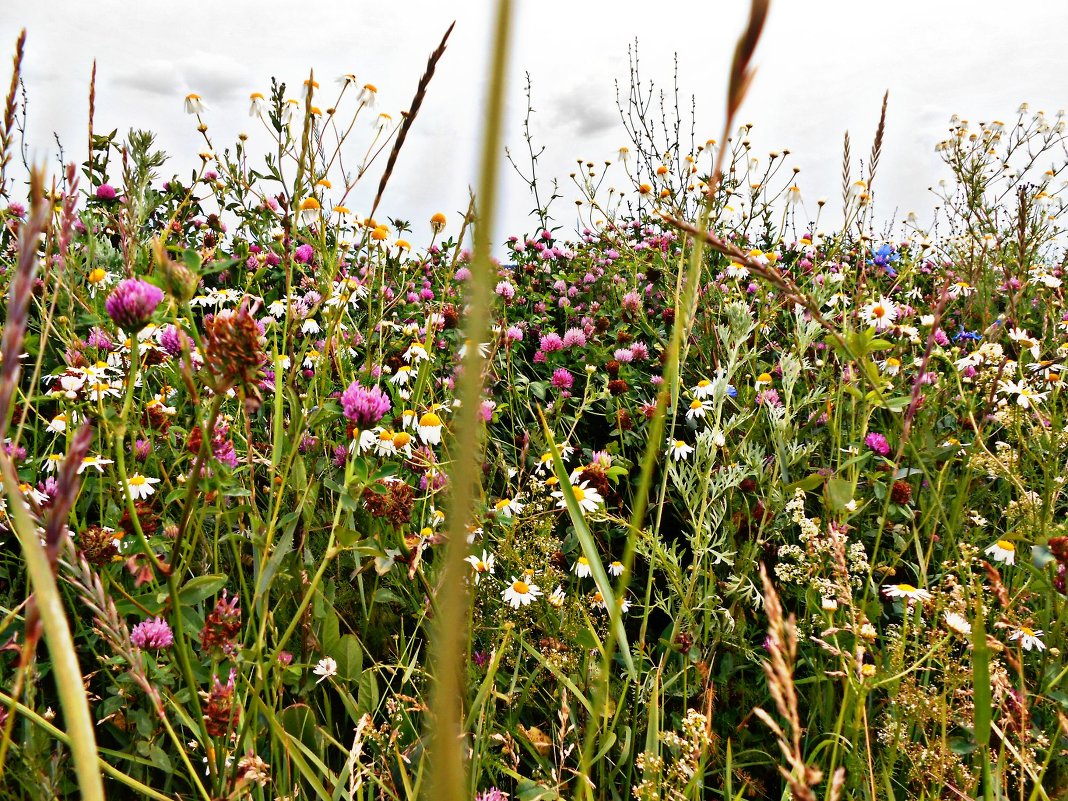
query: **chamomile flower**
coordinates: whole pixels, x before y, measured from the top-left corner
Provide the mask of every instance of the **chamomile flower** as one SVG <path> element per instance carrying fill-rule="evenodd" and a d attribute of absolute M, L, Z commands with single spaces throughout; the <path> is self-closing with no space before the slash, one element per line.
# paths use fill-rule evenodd
<path fill-rule="evenodd" d="M 413 374 L 413 368 L 409 365 L 401 365 L 396 371 L 394 375 L 390 377 L 389 382 L 394 385 L 403 386 L 407 385 L 411 379 Z"/>
<path fill-rule="evenodd" d="M 1015 565 L 1016 548 L 1014 542 L 1007 540 L 998 540 L 984 550 L 984 553 L 994 561 L 1004 564 Z"/>
<path fill-rule="evenodd" d="M 1003 381 L 999 389 L 1000 392 L 1007 395 L 1016 395 L 1016 401 L 1019 406 L 1025 409 L 1029 409 L 1037 402 L 1044 401 L 1049 392 L 1041 391 L 1036 391 L 1027 385 L 1025 381 L 1016 382 L 1012 381 Z"/>
<path fill-rule="evenodd" d="M 932 599 L 932 595 L 927 591 L 906 583 L 891 585 L 884 585 L 883 590 L 884 594 L 890 598 L 904 598 L 911 602 L 912 600 L 928 601 Z"/>
<path fill-rule="evenodd" d="M 259 92 L 254 92 L 250 94 L 250 101 L 249 116 L 255 118 L 261 118 L 265 117 L 267 111 L 265 98 L 263 94 Z"/>
<path fill-rule="evenodd" d="M 622 575 L 624 571 L 624 565 L 619 561 L 617 560 L 610 563 L 607 568 L 607 572 L 614 577 L 618 577 Z"/>
<path fill-rule="evenodd" d="M 603 502 L 603 498 L 595 488 L 590 487 L 588 481 L 584 481 L 579 484 L 571 486 L 576 500 L 582 512 L 586 514 L 595 512 Z M 562 490 L 552 492 L 552 496 L 558 499 L 557 508 L 566 508 L 567 505 L 565 496 Z"/>
<path fill-rule="evenodd" d="M 78 474 L 82 474 L 86 470 L 90 468 L 95 468 L 99 473 L 103 473 L 103 469 L 104 465 L 112 464 L 113 460 L 106 459 L 100 456 L 87 455 L 83 460 L 78 470 Z"/>
<path fill-rule="evenodd" d="M 494 573 L 495 559 L 494 555 L 483 550 L 481 557 L 472 554 L 465 559 L 472 567 L 475 573 L 475 581 L 476 585 L 480 581 L 483 574 L 487 574 L 491 575 Z"/>
<path fill-rule="evenodd" d="M 706 379 L 700 379 L 691 391 L 694 397 L 702 400 L 711 398 L 713 394 L 713 381 Z"/>
<path fill-rule="evenodd" d="M 330 657 L 325 657 L 318 662 L 312 672 L 320 677 L 315 683 L 320 683 L 326 679 L 337 675 L 338 670 L 338 666 L 335 660 Z"/>
<path fill-rule="evenodd" d="M 128 481 L 129 491 L 132 498 L 136 500 L 142 500 L 147 498 L 155 492 L 153 485 L 160 483 L 160 479 L 148 477 L 135 473 L 129 477 Z"/>
<path fill-rule="evenodd" d="M 587 578 L 591 576 L 592 572 L 589 560 L 584 555 L 578 557 L 572 567 L 572 571 L 578 578 Z"/>
<path fill-rule="evenodd" d="M 49 454 L 42 459 L 42 471 L 45 473 L 50 473 L 58 470 L 62 464 L 65 458 L 65 454 Z"/>
<path fill-rule="evenodd" d="M 405 352 L 403 356 L 404 361 L 408 363 L 425 361 L 430 358 L 423 343 L 419 342 L 413 342 Z"/>
<path fill-rule="evenodd" d="M 880 331 L 887 329 L 892 325 L 898 314 L 898 309 L 892 301 L 884 296 L 870 302 L 863 307 L 860 312 L 861 319 L 866 323 L 873 326 Z"/>
<path fill-rule="evenodd" d="M 948 610 L 944 612 L 944 619 L 947 627 L 952 631 L 966 637 L 971 635 L 972 631 L 972 627 L 969 621 L 962 614 Z"/>
<path fill-rule="evenodd" d="M 47 430 L 56 434 L 65 432 L 70 424 L 77 423 L 78 419 L 76 412 L 62 413 L 56 415 L 47 426 Z"/>
<path fill-rule="evenodd" d="M 189 93 L 184 100 L 184 107 L 187 114 L 194 115 L 198 115 L 204 112 L 206 108 L 200 96 L 195 93 Z"/>
<path fill-rule="evenodd" d="M 708 412 L 714 409 L 714 403 L 710 400 L 703 400 L 699 398 L 695 398 L 690 404 L 686 415 L 687 419 L 691 420 L 704 418 Z"/>
<path fill-rule="evenodd" d="M 417 426 L 417 431 L 421 440 L 426 443 L 435 445 L 441 443 L 441 433 L 443 425 L 441 420 L 436 413 L 429 411 L 420 416 Z"/>
<path fill-rule="evenodd" d="M 510 583 L 502 593 L 503 600 L 517 610 L 522 606 L 529 605 L 537 598 L 543 595 L 542 591 L 537 585 L 525 580 L 529 577 L 524 574 L 524 578 L 511 577 Z"/>
<path fill-rule="evenodd" d="M 562 607 L 566 599 L 566 595 L 562 586 L 558 585 L 547 598 L 551 606 L 558 609 Z"/>
<path fill-rule="evenodd" d="M 1009 637 L 1009 641 L 1018 641 L 1023 649 L 1029 651 L 1033 649 L 1039 651 L 1045 650 L 1046 646 L 1041 638 L 1043 634 L 1043 630 L 1034 630 L 1026 626 L 1022 626 L 1014 631 Z"/>
<path fill-rule="evenodd" d="M 510 518 L 517 514 L 523 509 L 524 505 L 520 500 L 518 495 L 510 498 L 506 497 L 499 500 L 495 505 L 495 510 L 498 515 L 505 518 Z"/>
<path fill-rule="evenodd" d="M 688 458 L 693 453 L 694 448 L 683 440 L 675 440 L 669 437 L 668 442 L 668 454 L 673 457 L 676 462 Z"/>

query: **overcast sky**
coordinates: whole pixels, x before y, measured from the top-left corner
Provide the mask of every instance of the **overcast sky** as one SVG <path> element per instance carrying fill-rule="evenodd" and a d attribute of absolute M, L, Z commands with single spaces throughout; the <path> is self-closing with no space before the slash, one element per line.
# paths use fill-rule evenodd
<path fill-rule="evenodd" d="M 218 150 L 248 131 L 253 152 L 268 146 L 267 133 L 247 117 L 249 92 L 267 92 L 272 75 L 296 88 L 312 68 L 324 85 L 347 72 L 378 86 L 380 109 L 394 114 L 407 107 L 428 55 L 452 20 L 458 23 L 401 158 L 383 206 L 385 215 L 413 220 L 418 244 L 431 214 L 442 209 L 455 221 L 475 176 L 493 3 L 473 0 L 317 3 L 182 0 L 177 3 L 115 0 L 20 3 L 0 19 L 0 44 L 9 52 L 21 26 L 28 29 L 25 77 L 29 98 L 28 139 L 37 158 L 53 156 L 52 132 L 58 133 L 70 158 L 85 159 L 88 82 L 93 58 L 98 64 L 96 130 L 151 128 L 174 162 L 162 172 L 187 174 L 203 146 L 181 101 L 189 91 L 200 94 L 209 108 L 205 118 Z M 883 91 L 890 89 L 890 106 L 876 202 L 882 214 L 928 211 L 933 204 L 927 189 L 943 174 L 933 149 L 953 112 L 971 120 L 1012 119 L 1021 100 L 1052 113 L 1068 103 L 1067 3 L 1062 0 L 964 1 L 775 0 L 757 57 L 758 75 L 740 116 L 755 125 L 751 138 L 758 153 L 789 148 L 808 209 L 818 196 L 839 197 L 842 133 L 850 130 L 857 155 L 869 149 Z M 697 141 L 720 136 L 725 78 L 733 45 L 747 15 L 747 3 L 736 0 L 694 2 L 614 0 L 517 0 L 507 110 L 507 142 L 517 151 L 522 148 L 523 72 L 533 76 L 535 138 L 547 148 L 540 165 L 544 180 L 560 177 L 563 197 L 555 208 L 558 223 L 573 229 L 575 193 L 566 180 L 577 157 L 602 163 L 628 142 L 616 108 L 615 82 L 628 85 L 627 44 L 639 40 L 643 77 L 668 85 L 677 51 L 682 91 L 697 96 Z M 501 235 L 533 230 L 526 214 L 533 206 L 524 184 L 506 168 Z M 360 213 L 377 185 L 377 171 L 352 209 Z M 359 136 L 371 137 L 370 121 Z M 609 182 L 624 185 L 622 173 Z"/>

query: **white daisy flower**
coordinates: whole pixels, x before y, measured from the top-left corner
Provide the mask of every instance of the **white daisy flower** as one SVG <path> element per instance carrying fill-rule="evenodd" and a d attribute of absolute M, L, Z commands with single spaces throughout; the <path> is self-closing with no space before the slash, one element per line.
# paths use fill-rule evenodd
<path fill-rule="evenodd" d="M 591 488 L 587 480 L 571 487 L 579 506 L 583 513 L 591 513 L 596 511 L 599 506 L 603 503 L 603 499 L 595 488 Z M 562 490 L 558 490 L 551 494 L 558 499 L 557 508 L 566 508 L 566 499 Z"/>
<path fill-rule="evenodd" d="M 483 550 L 481 557 L 472 554 L 465 559 L 472 567 L 475 573 L 475 581 L 477 585 L 483 574 L 494 574 L 495 556 Z"/>
<path fill-rule="evenodd" d="M 713 381 L 706 379 L 701 379 L 691 391 L 691 392 L 695 397 L 703 400 L 711 397 L 713 393 Z"/>
<path fill-rule="evenodd" d="M 984 550 L 984 553 L 994 561 L 1004 564 L 1015 565 L 1016 548 L 1014 543 L 1008 540 L 998 540 Z"/>
<path fill-rule="evenodd" d="M 589 560 L 584 556 L 579 556 L 578 558 L 572 567 L 572 571 L 580 578 L 587 578 L 591 576 L 592 572 Z"/>
<path fill-rule="evenodd" d="M 128 481 L 130 496 L 136 500 L 142 500 L 155 493 L 155 491 L 152 485 L 160 483 L 160 479 L 156 478 L 146 477 L 137 472 L 129 477 Z"/>
<path fill-rule="evenodd" d="M 1030 651 L 1033 649 L 1040 651 L 1045 650 L 1046 646 L 1041 639 L 1043 632 L 1042 630 L 1033 630 L 1027 627 L 1021 627 L 1012 633 L 1009 637 L 1010 641 L 1019 641 L 1020 645 L 1026 650 Z"/>
<path fill-rule="evenodd" d="M 320 677 L 315 683 L 319 683 L 326 679 L 337 675 L 338 667 L 336 661 L 330 657 L 325 657 L 319 661 L 313 670 L 314 674 Z"/>
<path fill-rule="evenodd" d="M 83 460 L 78 470 L 78 474 L 82 474 L 86 470 L 90 468 L 96 468 L 99 473 L 103 473 L 103 465 L 113 464 L 113 461 L 99 456 L 87 455 Z"/>
<path fill-rule="evenodd" d="M 884 296 L 863 306 L 860 314 L 861 319 L 869 325 L 873 325 L 878 330 L 884 330 L 892 325 L 897 316 L 898 311 L 896 305 Z"/>
<path fill-rule="evenodd" d="M 420 438 L 426 443 L 435 445 L 441 443 L 442 422 L 436 413 L 428 411 L 419 418 L 417 429 Z"/>
<path fill-rule="evenodd" d="M 928 601 L 932 599 L 932 595 L 927 591 L 905 583 L 893 585 L 884 585 L 883 591 L 886 596 L 892 598 L 905 598 L 910 601 L 915 600 Z"/>
<path fill-rule="evenodd" d="M 607 568 L 609 574 L 614 577 L 618 577 L 622 575 L 624 571 L 624 565 L 618 560 L 610 563 Z"/>
<path fill-rule="evenodd" d="M 513 576 L 509 585 L 502 593 L 502 599 L 511 606 L 516 609 L 530 604 L 538 597 L 544 594 L 538 586 L 525 580 Z"/>
<path fill-rule="evenodd" d="M 675 440 L 668 438 L 668 455 L 673 457 L 676 462 L 688 458 L 695 449 L 683 440 Z"/>
<path fill-rule="evenodd" d="M 944 619 L 946 624 L 949 629 L 963 636 L 970 636 L 972 632 L 972 627 L 969 621 L 964 616 L 959 613 L 948 610 L 944 612 Z"/>
<path fill-rule="evenodd" d="M 687 419 L 691 420 L 704 418 L 708 412 L 714 408 L 714 403 L 710 400 L 703 400 L 699 398 L 695 398 L 689 405 L 689 409 L 686 414 Z"/>

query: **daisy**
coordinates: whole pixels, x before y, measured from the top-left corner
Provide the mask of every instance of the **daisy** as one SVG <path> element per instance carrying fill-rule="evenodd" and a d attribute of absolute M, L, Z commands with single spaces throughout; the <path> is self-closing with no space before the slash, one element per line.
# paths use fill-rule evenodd
<path fill-rule="evenodd" d="M 45 473 L 53 472 L 59 469 L 65 458 L 65 454 L 49 454 L 41 460 L 43 464 L 42 471 Z"/>
<path fill-rule="evenodd" d="M 395 452 L 402 453 L 409 457 L 412 455 L 412 436 L 406 432 L 403 431 L 393 434 L 392 441 L 392 445 Z"/>
<path fill-rule="evenodd" d="M 266 103 L 264 95 L 259 92 L 254 92 L 250 94 L 250 101 L 249 116 L 254 118 L 266 116 Z"/>
<path fill-rule="evenodd" d="M 880 368 L 886 375 L 895 376 L 901 371 L 901 360 L 891 356 L 883 360 L 879 364 Z"/>
<path fill-rule="evenodd" d="M 396 372 L 389 380 L 391 384 L 403 386 L 409 382 L 412 376 L 412 367 L 409 365 L 403 365 L 398 368 Z"/>
<path fill-rule="evenodd" d="M 955 632 L 964 636 L 970 636 L 972 632 L 972 627 L 969 621 L 962 615 L 956 612 L 946 610 L 944 613 L 944 619 L 948 628 Z"/>
<path fill-rule="evenodd" d="M 312 672 L 320 677 L 315 683 L 320 683 L 325 679 L 333 677 L 337 674 L 338 668 L 336 661 L 330 657 L 325 657 L 319 661 Z"/>
<path fill-rule="evenodd" d="M 510 518 L 522 511 L 524 504 L 521 503 L 518 496 L 511 498 L 503 498 L 495 504 L 495 510 L 499 516 Z"/>
<path fill-rule="evenodd" d="M 106 459 L 99 456 L 87 455 L 83 460 L 78 470 L 78 474 L 82 474 L 87 469 L 91 467 L 96 468 L 98 472 L 103 473 L 103 465 L 112 464 L 113 460 Z"/>
<path fill-rule="evenodd" d="M 492 575 L 494 571 L 495 559 L 494 555 L 483 550 L 481 557 L 472 554 L 465 559 L 472 567 L 475 572 L 475 581 L 477 585 L 483 574 L 488 574 Z"/>
<path fill-rule="evenodd" d="M 383 429 L 377 433 L 374 444 L 374 448 L 377 454 L 381 456 L 390 456 L 396 454 L 396 448 L 394 444 L 395 433 L 387 429 Z"/>
<path fill-rule="evenodd" d="M 1038 392 L 1032 389 L 1023 381 L 1018 382 L 1008 381 L 1003 381 L 1000 388 L 1001 392 L 1008 395 L 1016 394 L 1016 401 L 1019 406 L 1025 409 L 1030 409 L 1035 402 L 1044 400 L 1049 392 Z"/>
<path fill-rule="evenodd" d="M 562 586 L 558 585 L 548 597 L 548 601 L 553 607 L 558 609 L 562 607 L 565 601 L 566 596 Z"/>
<path fill-rule="evenodd" d="M 703 400 L 711 397 L 713 393 L 713 381 L 706 379 L 701 379 L 691 391 L 695 397 Z"/>
<path fill-rule="evenodd" d="M 516 609 L 530 604 L 538 597 L 544 594 L 538 586 L 525 580 L 513 576 L 509 585 L 502 593 L 502 599 L 507 603 Z"/>
<path fill-rule="evenodd" d="M 129 490 L 131 497 L 136 500 L 142 500 L 155 493 L 155 491 L 152 485 L 160 483 L 160 479 L 147 477 L 140 474 L 133 474 L 128 480 Z"/>
<path fill-rule="evenodd" d="M 429 356 L 424 345 L 419 342 L 413 342 L 405 352 L 403 356 L 404 361 L 409 363 L 414 362 L 425 361 L 429 359 Z"/>
<path fill-rule="evenodd" d="M 428 411 L 419 418 L 417 429 L 419 435 L 423 442 L 430 444 L 439 444 L 441 441 L 442 422 L 436 413 Z"/>
<path fill-rule="evenodd" d="M 579 484 L 571 487 L 581 511 L 585 514 L 595 512 L 599 506 L 603 503 L 603 499 L 596 489 L 589 487 L 589 481 L 584 481 Z M 557 508 L 566 508 L 567 505 L 565 496 L 562 490 L 552 492 L 552 496 L 558 499 Z"/>
<path fill-rule="evenodd" d="M 689 405 L 689 409 L 686 414 L 687 419 L 691 420 L 704 418 L 708 412 L 714 408 L 714 403 L 710 400 L 703 400 L 699 398 L 695 398 Z"/>
<path fill-rule="evenodd" d="M 683 440 L 673 440 L 669 437 L 668 442 L 668 454 L 674 457 L 676 462 L 687 458 L 693 452 L 694 448 Z"/>
<path fill-rule="evenodd" d="M 1043 632 L 1042 630 L 1034 630 L 1028 627 L 1023 626 L 1013 632 L 1009 637 L 1010 641 L 1018 641 L 1024 649 L 1029 651 L 1033 649 L 1040 651 L 1045 650 L 1046 646 L 1041 639 Z"/>
<path fill-rule="evenodd" d="M 873 326 L 878 330 L 884 330 L 892 324 L 898 315 L 897 306 L 884 296 L 878 300 L 870 302 L 863 307 L 860 313 L 861 319 Z"/>
<path fill-rule="evenodd" d="M 619 561 L 617 560 L 610 563 L 607 569 L 608 573 L 614 577 L 621 576 L 624 571 L 624 565 Z"/>
<path fill-rule="evenodd" d="M 927 590 L 919 589 L 910 584 L 903 583 L 894 585 L 884 585 L 883 591 L 887 597 L 894 598 L 907 598 L 909 601 L 916 600 L 926 601 L 931 600 L 932 596 Z"/>
<path fill-rule="evenodd" d="M 195 93 L 189 93 L 184 100 L 184 105 L 186 113 L 193 115 L 197 115 L 202 113 L 205 111 L 205 107 L 200 96 Z"/>
<path fill-rule="evenodd" d="M 1016 548 L 1013 542 L 1006 540 L 998 540 L 984 550 L 984 553 L 995 561 L 1003 564 L 1014 565 L 1016 553 Z"/>
<path fill-rule="evenodd" d="M 584 556 L 580 556 L 576 561 L 572 567 L 572 571 L 580 578 L 587 578 L 591 576 L 592 572 L 589 560 Z"/>

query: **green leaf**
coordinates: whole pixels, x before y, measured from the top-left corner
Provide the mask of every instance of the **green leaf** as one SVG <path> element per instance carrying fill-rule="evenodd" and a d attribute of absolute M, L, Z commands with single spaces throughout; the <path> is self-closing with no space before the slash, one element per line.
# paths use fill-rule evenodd
<path fill-rule="evenodd" d="M 847 504 L 853 499 L 853 485 L 849 482 L 843 479 L 837 478 L 832 478 L 827 481 L 826 488 L 826 494 L 828 502 L 832 509 L 839 512 L 845 509 Z"/>
<path fill-rule="evenodd" d="M 354 681 L 361 678 L 363 659 L 363 651 L 357 638 L 351 634 L 346 634 L 341 636 L 331 649 L 326 649 L 326 653 L 336 661 L 338 668 L 338 677 L 350 681 Z"/>
<path fill-rule="evenodd" d="M 225 586 L 228 580 L 228 576 L 221 574 L 214 574 L 195 577 L 186 583 L 179 592 L 179 600 L 184 605 L 194 605 L 214 595 Z"/>
<path fill-rule="evenodd" d="M 977 611 L 972 627 L 973 649 L 972 657 L 974 690 L 973 698 L 974 712 L 974 735 L 977 744 L 984 749 L 988 746 L 990 739 L 993 708 L 989 661 L 989 650 L 986 637 L 984 611 L 981 600 L 976 603 Z M 978 597 L 982 598 L 981 592 Z"/>

